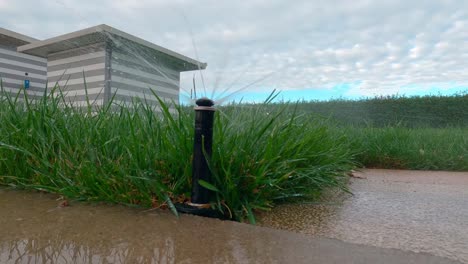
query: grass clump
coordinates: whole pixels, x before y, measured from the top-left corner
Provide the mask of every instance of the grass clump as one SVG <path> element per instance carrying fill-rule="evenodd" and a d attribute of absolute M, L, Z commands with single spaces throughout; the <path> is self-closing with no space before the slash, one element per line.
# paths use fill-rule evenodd
<path fill-rule="evenodd" d="M 41 190 L 61 194 L 72 199 L 90 201 L 101 201 L 149 207 L 168 207 L 175 212 L 174 203 L 186 201 L 190 195 L 191 177 L 191 161 L 193 146 L 193 111 L 177 106 L 172 106 L 176 113 L 172 115 L 168 105 L 162 103 L 158 108 L 144 102 L 135 102 L 129 106 L 110 103 L 102 107 L 95 108 L 91 106 L 80 108 L 66 102 L 61 94 L 53 93 L 40 100 L 20 103 L 18 97 L 2 94 L 0 101 L 0 184 L 21 188 Z M 298 114 L 293 103 L 270 109 L 269 102 L 253 108 L 235 105 L 222 108 L 215 115 L 213 156 L 209 163 L 214 176 L 211 185 L 215 191 L 212 206 L 237 220 L 247 219 L 254 223 L 254 210 L 268 210 L 278 201 L 294 198 L 315 198 L 326 188 L 345 188 L 345 174 L 354 167 L 353 154 L 344 135 L 331 131 L 326 120 L 303 114 Z"/>

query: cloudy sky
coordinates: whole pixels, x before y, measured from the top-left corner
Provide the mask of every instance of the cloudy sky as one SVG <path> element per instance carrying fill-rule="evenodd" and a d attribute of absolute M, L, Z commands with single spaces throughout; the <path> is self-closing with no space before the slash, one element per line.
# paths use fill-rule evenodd
<path fill-rule="evenodd" d="M 468 0 L 411 1 L 407 0 L 377 1 L 366 0 L 290 1 L 261 0 L 234 1 L 174 0 L 170 1 L 150 0 L 79 0 L 0 0 L 0 26 L 37 38 L 43 39 L 100 24 L 107 24 L 165 47 L 208 63 L 208 67 L 203 73 L 203 83 L 200 73 L 196 74 L 197 90 L 202 91 L 204 85 L 209 96 L 213 90 L 215 99 L 237 100 L 242 97 L 246 100 L 259 100 L 275 89 L 282 91 L 282 99 L 299 99 L 356 98 L 367 96 L 396 94 L 405 95 L 438 94 L 450 94 L 468 90 Z M 185 91 L 191 91 L 193 73 L 183 73 L 181 85 Z"/>

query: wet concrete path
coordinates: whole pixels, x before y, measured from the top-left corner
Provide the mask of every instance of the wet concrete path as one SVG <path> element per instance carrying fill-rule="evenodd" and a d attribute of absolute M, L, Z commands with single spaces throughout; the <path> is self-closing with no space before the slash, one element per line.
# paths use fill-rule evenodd
<path fill-rule="evenodd" d="M 354 180 L 351 185 L 356 195 L 342 202 L 325 205 L 301 207 L 299 214 L 296 206 L 281 207 L 263 218 L 264 225 L 295 230 L 293 232 L 232 222 L 183 215 L 178 219 L 168 212 L 155 211 L 145 212 L 141 210 L 116 206 L 74 203 L 66 207 L 57 207 L 60 203 L 55 196 L 31 192 L 0 189 L 0 263 L 459 263 L 446 258 L 437 257 L 431 254 L 451 257 L 452 259 L 465 260 L 467 236 L 460 227 L 466 227 L 466 198 L 463 202 L 457 193 L 462 186 L 458 184 L 430 191 L 420 186 L 409 190 L 416 190 L 417 205 L 403 210 L 398 210 L 410 196 L 401 196 L 403 182 L 392 182 L 382 185 L 376 184 L 386 179 L 374 180 Z M 429 233 L 423 228 L 416 232 L 409 231 L 413 226 L 420 228 L 425 226 L 415 223 L 428 220 L 429 228 L 436 228 Z M 411 252 L 395 249 L 379 248 L 372 245 L 430 252 L 432 254 Z M 439 216 L 445 202 L 456 208 L 455 216 L 450 208 L 442 212 L 446 216 Z M 426 204 L 435 204 L 435 211 L 426 211 Z M 447 192 L 452 196 L 439 201 Z M 419 237 L 430 238 L 431 245 Z M 344 242 L 338 239 L 359 243 L 366 245 Z M 439 224 L 437 220 L 445 220 L 446 224 Z M 415 236 L 422 231 L 425 236 Z M 316 234 L 326 237 L 310 236 Z M 407 222 L 400 221 L 409 217 Z M 444 242 L 436 244 L 439 239 Z M 387 206 L 376 206 L 380 203 Z"/>
<path fill-rule="evenodd" d="M 410 171 L 386 170 L 361 170 L 351 181 L 350 187 L 353 195 L 340 195 L 324 203 L 279 206 L 270 213 L 262 215 L 261 224 L 265 226 L 288 230 L 321 237 L 333 238 L 349 242 L 386 248 L 391 248 L 429 253 L 434 255 L 446 257 L 463 262 L 468 264 L 468 172 Z"/>

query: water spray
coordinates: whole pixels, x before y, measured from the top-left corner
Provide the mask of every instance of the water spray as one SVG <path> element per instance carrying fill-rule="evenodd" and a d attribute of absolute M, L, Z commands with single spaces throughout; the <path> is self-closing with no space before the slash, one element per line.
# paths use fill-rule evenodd
<path fill-rule="evenodd" d="M 182 204 L 177 204 L 176 207 L 179 212 L 209 217 L 222 218 L 222 215 L 218 211 L 211 208 L 210 203 L 211 197 L 213 193 L 208 189 L 204 187 L 200 184 L 200 180 L 211 184 L 211 171 L 208 164 L 208 161 L 211 157 L 212 151 L 213 133 L 214 113 L 215 115 L 214 101 L 207 98 L 201 98 L 196 101 L 195 114 L 195 124 L 194 145 L 192 165 L 192 189 L 190 202 Z"/>

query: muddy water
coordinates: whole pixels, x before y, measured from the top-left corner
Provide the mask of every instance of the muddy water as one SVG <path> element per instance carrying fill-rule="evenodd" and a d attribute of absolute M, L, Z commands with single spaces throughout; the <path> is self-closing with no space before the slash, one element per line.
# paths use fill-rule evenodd
<path fill-rule="evenodd" d="M 430 255 L 358 245 L 327 238 L 314 238 L 307 235 L 238 223 L 229 222 L 184 215 L 178 219 L 168 212 L 154 211 L 150 212 L 117 206 L 101 205 L 90 205 L 75 203 L 65 207 L 58 206 L 61 202 L 53 196 L 31 192 L 0 189 L 0 263 L 230 263 L 456 263 L 449 260 Z"/>
<path fill-rule="evenodd" d="M 261 225 L 279 228 L 316 236 L 333 238 L 350 242 L 380 247 L 402 249 L 417 252 L 427 252 L 435 255 L 442 256 L 468 263 L 468 172 L 399 171 L 389 170 L 364 170 L 356 174 L 351 183 L 352 196 L 339 196 L 326 203 L 280 206 L 268 214 L 262 216 Z"/>

